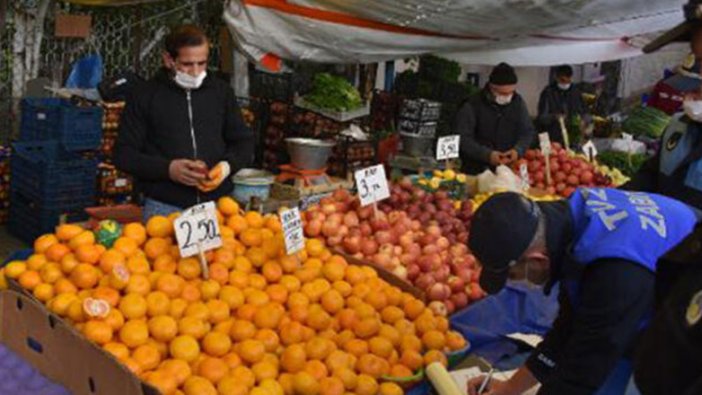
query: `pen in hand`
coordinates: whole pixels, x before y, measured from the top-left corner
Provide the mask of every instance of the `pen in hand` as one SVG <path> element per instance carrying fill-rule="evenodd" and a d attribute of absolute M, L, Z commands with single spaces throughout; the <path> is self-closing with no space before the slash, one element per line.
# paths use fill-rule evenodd
<path fill-rule="evenodd" d="M 479 394 L 477 395 L 481 395 L 486 388 L 489 382 L 490 381 L 494 371 L 494 368 L 491 368 L 486 377 L 479 388 L 477 393 Z"/>

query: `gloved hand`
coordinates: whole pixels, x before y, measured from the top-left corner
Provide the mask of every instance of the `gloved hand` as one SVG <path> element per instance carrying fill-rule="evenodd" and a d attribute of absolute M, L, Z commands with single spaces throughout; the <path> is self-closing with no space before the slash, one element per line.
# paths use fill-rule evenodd
<path fill-rule="evenodd" d="M 224 180 L 229 176 L 231 171 L 229 163 L 225 161 L 221 161 L 211 169 L 207 175 L 206 179 L 199 182 L 197 188 L 203 192 L 210 192 L 214 190 L 219 187 Z"/>

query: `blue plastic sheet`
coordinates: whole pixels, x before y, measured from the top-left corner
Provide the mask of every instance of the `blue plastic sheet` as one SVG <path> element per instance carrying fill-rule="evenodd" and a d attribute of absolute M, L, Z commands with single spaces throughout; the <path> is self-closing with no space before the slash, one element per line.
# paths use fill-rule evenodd
<path fill-rule="evenodd" d="M 92 54 L 84 57 L 75 62 L 64 87 L 69 88 L 92 89 L 96 88 L 102 79 L 103 69 L 103 60 L 99 54 Z"/>

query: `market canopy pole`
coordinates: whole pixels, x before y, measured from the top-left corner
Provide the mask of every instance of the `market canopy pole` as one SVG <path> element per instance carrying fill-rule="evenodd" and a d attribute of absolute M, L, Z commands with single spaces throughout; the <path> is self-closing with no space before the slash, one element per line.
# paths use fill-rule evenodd
<path fill-rule="evenodd" d="M 395 0 L 379 0 L 372 2 L 340 2 L 265 0 L 230 0 L 225 7 L 223 19 L 246 54 L 261 63 L 268 57 L 331 63 L 375 63 L 431 53 L 467 64 L 494 64 L 503 61 L 519 66 L 542 66 L 565 63 L 579 63 L 620 59 L 642 54 L 641 47 L 647 42 L 646 35 L 672 27 L 682 18 L 678 0 L 585 0 L 575 5 L 571 2 L 563 3 L 554 0 L 513 3 L 503 0 L 487 2 L 479 7 L 469 0 L 454 2 L 450 5 L 421 5 Z"/>

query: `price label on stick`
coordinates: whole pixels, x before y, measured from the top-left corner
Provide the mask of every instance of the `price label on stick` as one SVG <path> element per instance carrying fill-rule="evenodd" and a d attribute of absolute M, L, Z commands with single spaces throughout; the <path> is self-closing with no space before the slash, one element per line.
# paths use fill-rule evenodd
<path fill-rule="evenodd" d="M 189 257 L 210 250 L 221 247 L 222 243 L 214 201 L 194 206 L 188 209 L 179 217 L 174 222 L 174 228 L 181 257 Z"/>
<path fill-rule="evenodd" d="M 390 195 L 384 168 L 382 164 L 355 171 L 355 180 L 362 207 L 383 200 L 390 197 Z"/>
<path fill-rule="evenodd" d="M 520 172 L 521 184 L 522 190 L 527 191 L 529 190 L 530 186 L 530 182 L 527 165 L 523 163 L 524 164 L 521 164 L 519 168 Z"/>
<path fill-rule="evenodd" d="M 436 157 L 438 161 L 445 160 L 454 159 L 459 157 L 459 153 L 460 135 L 450 135 L 450 136 L 439 137 L 437 144 L 437 152 Z"/>
<path fill-rule="evenodd" d="M 588 158 L 590 162 L 594 161 L 594 160 L 598 153 L 597 149 L 594 143 L 590 140 L 588 140 L 588 142 L 584 144 L 582 148 L 583 152 Z"/>
<path fill-rule="evenodd" d="M 551 154 L 551 144 L 549 134 L 546 132 L 538 134 L 540 144 L 540 148 L 542 152 L 542 154 L 546 156 Z"/>
<path fill-rule="evenodd" d="M 279 213 L 283 231 L 286 250 L 287 255 L 291 255 L 303 249 L 305 241 L 300 213 L 298 208 L 291 208 L 293 209 L 285 210 Z"/>

